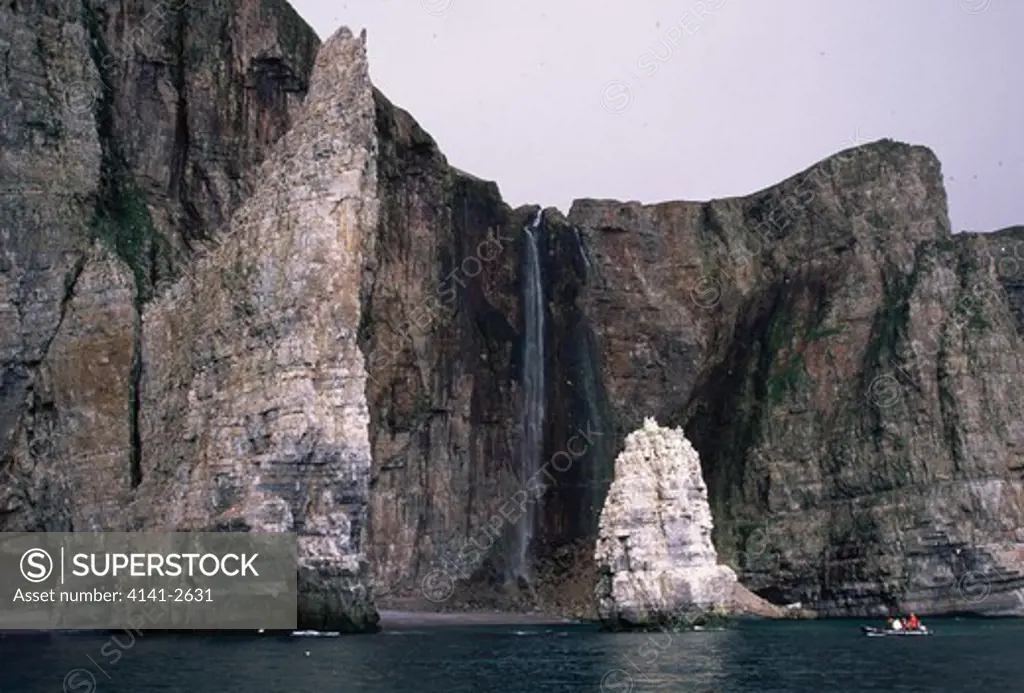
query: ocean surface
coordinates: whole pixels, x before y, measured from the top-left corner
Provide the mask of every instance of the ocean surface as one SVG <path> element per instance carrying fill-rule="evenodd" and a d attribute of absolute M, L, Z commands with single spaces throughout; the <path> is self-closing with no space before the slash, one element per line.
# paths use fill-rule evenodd
<path fill-rule="evenodd" d="M 605 634 L 590 626 L 544 626 L 396 627 L 375 635 L 326 638 L 233 635 L 219 637 L 160 635 L 125 636 L 65 635 L 0 639 L 0 690 L 4 693 L 224 693 L 256 691 L 263 693 L 407 693 L 545 693 L 558 691 L 740 693 L 830 693 L 876 691 L 946 693 L 1024 691 L 1024 621 L 928 620 L 936 635 L 929 638 L 866 638 L 859 633 L 859 621 L 745 623 L 730 631 L 677 634 Z"/>

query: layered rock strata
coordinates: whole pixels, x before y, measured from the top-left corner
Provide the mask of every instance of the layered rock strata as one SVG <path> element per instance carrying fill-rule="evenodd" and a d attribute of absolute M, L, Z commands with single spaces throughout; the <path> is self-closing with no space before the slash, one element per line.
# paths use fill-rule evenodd
<path fill-rule="evenodd" d="M 579 199 L 567 216 L 546 209 L 537 232 L 546 315 L 543 473 L 531 479 L 520 474 L 523 313 L 523 229 L 539 210 L 507 208 L 495 185 L 452 168 L 414 119 L 374 92 L 377 230 L 362 239 L 358 343 L 366 358 L 372 474 L 367 555 L 383 593 L 421 597 L 425 578 L 441 576 L 448 601 L 454 580 L 502 586 L 510 537 L 526 510 L 538 514 L 530 557 L 558 596 L 589 585 L 599 513 L 621 442 L 649 416 L 686 431 L 705 467 L 717 554 L 755 591 L 777 603 L 801 602 L 829 614 L 867 614 L 903 605 L 936 612 L 1020 613 L 1024 505 L 1020 382 L 1024 312 L 1024 234 L 1019 227 L 984 235 L 950 233 L 940 165 L 929 149 L 882 141 L 842 152 L 762 192 L 723 200 L 651 204 Z M 244 401 L 251 382 L 230 344 L 269 346 L 326 318 L 327 309 L 267 317 L 256 298 L 276 287 L 261 263 L 238 269 L 255 275 L 209 299 L 213 316 L 236 299 L 274 325 L 242 336 L 233 317 L 219 343 L 152 336 L 168 354 L 159 357 L 144 338 L 173 311 L 147 312 L 260 183 L 260 163 L 299 116 L 320 42 L 284 2 L 239 0 L 209 5 L 48 0 L 0 7 L 0 54 L 4 57 L 0 171 L 0 370 L 0 528 L 46 530 L 144 526 L 162 516 L 202 514 L 149 501 L 138 491 L 171 470 L 147 442 L 163 409 L 148 410 L 163 392 L 176 421 L 196 377 L 198 394 L 235 377 Z M 211 396 L 181 432 L 231 418 Z M 265 383 L 295 366 L 290 356 L 273 361 L 265 350 L 253 358 Z M 256 456 L 274 457 L 273 425 L 251 420 Z M 174 393 L 159 359 L 190 360 Z M 282 191 L 282 209 L 306 192 Z M 242 452 L 216 455 L 233 469 Z M 281 440 L 281 456 L 291 458 L 293 443 Z M 188 442 L 199 450 L 225 442 Z"/>
<path fill-rule="evenodd" d="M 359 286 L 362 279 L 364 246 L 371 247 L 378 217 L 373 97 L 365 54 L 365 40 L 341 29 L 319 52 L 310 91 L 299 117 L 262 166 L 254 195 L 236 212 L 218 250 L 198 264 L 192 276 L 149 305 L 144 317 L 141 446 L 147 452 L 145 472 L 131 510 L 134 527 L 246 527 L 254 531 L 299 533 L 300 627 L 328 630 L 363 630 L 376 624 L 376 614 L 366 592 L 356 594 L 346 585 L 369 576 L 363 548 L 370 467 L 365 366 L 356 338 L 360 317 Z"/>
<path fill-rule="evenodd" d="M 709 613 L 736 611 L 737 576 L 731 568 L 719 564 L 711 539 L 712 521 L 699 456 L 680 429 L 664 429 L 648 417 L 641 428 L 626 437 L 624 448 L 615 461 L 615 476 L 601 513 L 595 558 L 599 579 L 595 588 L 600 619 L 609 627 L 645 627 L 692 622 Z"/>
<path fill-rule="evenodd" d="M 119 526 L 121 508 L 142 476 L 144 463 L 140 444 L 141 315 L 147 303 L 193 262 L 195 249 L 219 227 L 251 192 L 250 174 L 291 123 L 306 91 L 319 41 L 313 31 L 282 0 L 238 0 L 201 6 L 172 0 L 147 0 L 129 5 L 95 1 L 48 0 L 0 6 L 0 54 L 4 55 L 0 172 L 0 336 L 0 451 L 2 526 L 6 529 L 67 530 Z"/>
<path fill-rule="evenodd" d="M 356 343 L 363 248 L 371 249 L 377 221 L 375 115 L 363 39 L 343 31 L 319 52 L 311 98 L 302 104 L 319 41 L 285 4 L 236 3 L 211 10 L 157 7 L 140 19 L 106 4 L 40 15 L 6 6 L 16 31 L 38 29 L 69 44 L 51 46 L 56 54 L 86 66 L 78 75 L 65 62 L 42 63 L 48 90 L 32 92 L 36 54 L 14 55 L 15 98 L 37 98 L 37 115 L 4 117 L 11 134 L 29 133 L 34 119 L 54 120 L 54 144 L 27 136 L 4 155 L 6 164 L 24 156 L 2 201 L 32 224 L 5 226 L 9 305 L 24 326 L 42 331 L 37 339 L 26 330 L 3 333 L 10 347 L 4 395 L 3 528 L 7 530 L 206 530 L 295 531 L 300 535 L 299 626 L 344 631 L 373 630 L 378 619 L 367 588 L 370 577 L 363 550 L 370 465 L 363 356 Z M 200 56 L 208 37 L 228 26 L 241 39 Z M 234 213 L 214 244 L 197 259 L 198 245 Z M 47 152 L 67 174 L 47 173 Z M 70 190 L 76 209 L 58 204 Z M 153 12 L 162 13 L 163 24 L 146 24 Z M 131 51 L 114 54 L 115 38 Z M 150 118 L 143 133 L 138 112 Z M 46 283 L 60 285 L 48 299 Z M 165 124 L 176 137 L 161 139 Z M 252 81 L 235 73 L 248 67 Z"/>
<path fill-rule="evenodd" d="M 545 460 L 552 460 L 587 422 L 602 433 L 561 475 L 548 468 L 536 557 L 575 540 L 592 541 L 618 443 L 649 414 L 684 429 L 701 456 L 715 522 L 714 540 L 720 555 L 754 591 L 778 604 L 801 603 L 826 614 L 868 614 L 912 604 L 940 612 L 1006 613 L 1017 602 L 1020 539 L 1012 533 L 1024 517 L 1021 501 L 1019 401 L 1020 285 L 1024 272 L 1024 248 L 1017 228 L 988 235 L 950 234 L 939 163 L 929 150 L 884 140 L 842 152 L 765 191 L 741 198 L 648 205 L 597 200 L 577 200 L 567 218 L 546 210 L 540 240 L 548 318 Z M 493 189 L 466 202 L 453 191 L 488 187 L 449 168 L 423 136 L 405 135 L 406 145 L 381 151 L 407 173 L 387 184 L 437 217 L 422 224 L 414 214 L 398 237 L 377 247 L 408 247 L 416 263 L 392 257 L 395 272 L 453 295 L 447 314 L 454 328 L 407 337 L 389 366 L 371 361 L 371 375 L 383 386 L 371 392 L 371 410 L 421 412 L 407 438 L 400 417 L 382 417 L 371 424 L 377 447 L 391 439 L 411 442 L 375 458 L 381 484 L 411 490 L 415 502 L 382 514 L 373 534 L 374 550 L 406 546 L 406 560 L 377 562 L 384 583 L 415 592 L 417 580 L 472 541 L 466 555 L 502 557 L 498 537 L 512 525 L 498 510 L 516 491 L 517 401 L 523 331 L 520 303 L 522 230 L 537 209 L 506 210 Z M 451 242 L 421 254 L 405 244 L 439 227 L 466 244 L 489 227 L 515 242 L 516 252 L 460 285 L 442 282 L 474 246 Z M 462 441 L 484 435 L 484 449 L 449 438 L 440 448 L 432 431 L 458 411 L 472 424 Z M 452 505 L 435 475 L 416 472 L 430 448 L 431 468 L 451 477 L 443 487 L 467 491 L 466 503 Z M 453 374 L 470 363 L 486 364 L 494 383 Z M 399 325 L 416 306 L 372 311 Z M 419 179 L 430 169 L 449 182 L 432 193 Z M 446 574 L 484 580 L 477 562 Z M 429 384 L 430 398 L 401 393 L 409 382 Z M 432 543 L 437 536 L 450 537 L 451 550 Z M 446 356 L 416 357 L 444 345 Z M 398 132 L 415 133 L 414 123 L 407 121 Z"/>
<path fill-rule="evenodd" d="M 829 615 L 869 614 L 911 605 L 934 612 L 1020 613 L 1024 484 L 1020 474 L 1023 433 L 1019 417 L 1022 343 L 1015 308 L 1023 266 L 1013 260 L 1021 250 L 1019 231 L 950 235 L 939 163 L 928 149 L 883 141 L 842 153 L 773 188 L 746 198 L 649 206 L 578 201 L 569 217 L 589 230 L 604 277 L 592 289 L 587 314 L 602 336 L 605 377 L 614 409 L 631 423 L 646 410 L 684 428 L 701 456 L 715 520 L 715 546 L 754 591 L 778 603 L 801 602 Z M 624 330 L 613 317 L 628 313 L 638 317 Z"/>

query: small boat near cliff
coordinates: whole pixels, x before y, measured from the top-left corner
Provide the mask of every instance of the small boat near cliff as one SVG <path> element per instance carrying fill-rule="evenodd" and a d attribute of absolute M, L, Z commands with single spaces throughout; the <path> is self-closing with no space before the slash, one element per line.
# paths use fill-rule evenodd
<path fill-rule="evenodd" d="M 862 633 L 869 637 L 920 637 L 934 634 L 924 626 L 917 629 L 909 629 L 899 630 L 866 626 L 861 626 Z"/>

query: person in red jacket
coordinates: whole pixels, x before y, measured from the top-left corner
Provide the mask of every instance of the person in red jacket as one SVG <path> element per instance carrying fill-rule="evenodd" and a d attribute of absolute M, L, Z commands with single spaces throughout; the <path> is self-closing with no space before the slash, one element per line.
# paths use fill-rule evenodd
<path fill-rule="evenodd" d="M 907 624 L 908 628 L 912 630 L 919 630 L 920 624 L 916 614 L 911 613 Z"/>

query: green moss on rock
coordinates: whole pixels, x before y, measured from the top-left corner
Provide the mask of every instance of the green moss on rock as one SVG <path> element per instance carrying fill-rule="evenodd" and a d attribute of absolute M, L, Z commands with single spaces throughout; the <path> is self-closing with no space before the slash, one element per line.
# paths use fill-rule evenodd
<path fill-rule="evenodd" d="M 94 236 L 100 240 L 131 269 L 138 292 L 138 300 L 143 303 L 152 298 L 157 278 L 157 270 L 160 259 L 169 257 L 171 251 L 170 243 L 155 229 L 143 194 L 134 187 L 126 186 L 111 195 L 98 206 L 92 225 Z"/>
<path fill-rule="evenodd" d="M 83 3 L 83 19 L 90 37 L 90 54 L 103 82 L 108 88 L 100 90 L 96 106 L 96 129 L 102 152 L 99 190 L 96 201 L 94 216 L 90 225 L 94 237 L 99 239 L 131 269 L 135 280 L 137 308 L 150 299 L 160 278 L 157 268 L 163 265 L 169 268 L 170 245 L 155 229 L 143 192 L 137 187 L 118 142 L 114 120 L 114 95 L 111 86 L 116 83 L 113 73 L 116 62 L 105 41 L 99 14 L 105 10 Z"/>

